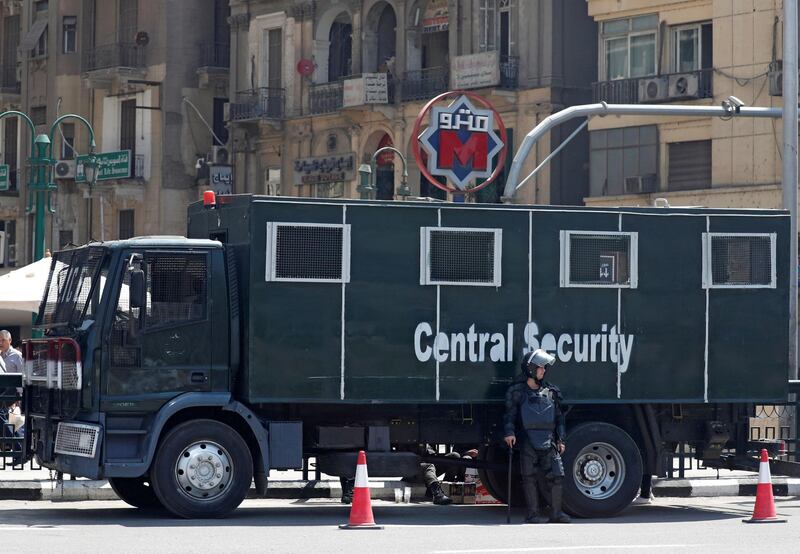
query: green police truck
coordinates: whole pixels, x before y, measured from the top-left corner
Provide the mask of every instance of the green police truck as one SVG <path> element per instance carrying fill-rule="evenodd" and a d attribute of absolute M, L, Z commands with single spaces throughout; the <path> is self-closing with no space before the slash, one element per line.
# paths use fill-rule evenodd
<path fill-rule="evenodd" d="M 188 214 L 188 238 L 167 236 L 98 243 L 56 253 L 37 323 L 45 336 L 25 342 L 24 406 L 28 420 L 22 458 L 34 455 L 45 467 L 79 476 L 108 479 L 121 498 L 135 507 L 161 506 L 183 518 L 222 516 L 238 506 L 252 487 L 265 494 L 270 469 L 301 468 L 312 457 L 318 470 L 333 475 L 353 475 L 356 450 L 367 450 L 371 476 L 410 476 L 418 471 L 421 444 L 480 447 L 481 458 L 473 461 L 492 495 L 505 499 L 507 453 L 501 439 L 504 391 L 518 374 L 521 353 L 541 347 L 558 358 L 547 378 L 560 386 L 568 403 L 565 502 L 570 513 L 586 517 L 616 514 L 636 497 L 643 473 L 661 475 L 677 444 L 689 442 L 709 465 L 733 448 L 742 458 L 748 455 L 747 424 L 755 403 L 785 401 L 788 392 L 789 216 L 783 211 L 680 208 L 602 208 L 307 199 L 230 195 L 191 205 Z"/>

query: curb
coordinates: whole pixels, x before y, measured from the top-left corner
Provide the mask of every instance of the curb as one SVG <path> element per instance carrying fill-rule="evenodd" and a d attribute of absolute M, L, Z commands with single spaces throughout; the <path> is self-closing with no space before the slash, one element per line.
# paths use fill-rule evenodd
<path fill-rule="evenodd" d="M 0 481 L 0 500 L 36 501 L 41 500 L 52 501 L 119 500 L 106 480 L 82 480 L 65 480 L 60 483 L 48 480 Z M 751 497 L 756 495 L 757 478 L 753 476 L 739 479 L 687 479 L 653 480 L 653 496 L 683 498 L 696 497 L 742 496 Z M 276 480 L 270 482 L 265 498 L 303 500 L 317 498 L 341 498 L 341 488 L 338 481 L 324 481 Z M 371 499 L 378 500 L 395 501 L 397 492 L 410 485 L 399 480 L 369 481 Z M 774 496 L 800 496 L 800 478 L 788 478 L 778 477 L 773 479 L 772 487 Z M 410 484 L 412 501 L 423 498 L 426 487 Z M 255 488 L 251 488 L 246 498 L 258 498 Z"/>

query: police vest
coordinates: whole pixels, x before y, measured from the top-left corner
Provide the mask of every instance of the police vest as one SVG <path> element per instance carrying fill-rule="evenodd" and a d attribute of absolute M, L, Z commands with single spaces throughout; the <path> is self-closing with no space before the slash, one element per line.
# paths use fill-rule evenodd
<path fill-rule="evenodd" d="M 520 414 L 527 437 L 535 449 L 547 449 L 551 447 L 556 417 L 556 405 L 553 392 L 547 388 L 541 388 L 536 391 L 529 389 L 520 407 Z"/>

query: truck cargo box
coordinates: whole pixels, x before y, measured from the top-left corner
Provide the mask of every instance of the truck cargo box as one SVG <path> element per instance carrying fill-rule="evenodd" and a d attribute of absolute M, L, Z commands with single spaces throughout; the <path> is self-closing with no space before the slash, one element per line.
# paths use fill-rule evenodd
<path fill-rule="evenodd" d="M 543 347 L 559 359 L 549 377 L 560 385 L 569 403 L 777 401 L 785 398 L 788 371 L 789 217 L 784 211 L 680 208 L 600 208 L 307 199 L 236 195 L 219 197 L 215 208 L 194 204 L 189 209 L 189 237 L 219 239 L 233 252 L 240 284 L 242 367 L 237 381 L 243 398 L 250 402 L 401 403 L 456 403 L 500 401 L 516 373 L 523 349 Z"/>

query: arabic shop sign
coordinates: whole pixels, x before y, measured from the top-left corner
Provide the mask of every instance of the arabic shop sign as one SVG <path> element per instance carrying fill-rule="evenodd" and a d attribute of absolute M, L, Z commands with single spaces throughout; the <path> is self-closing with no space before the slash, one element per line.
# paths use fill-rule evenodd
<path fill-rule="evenodd" d="M 384 104 L 388 103 L 388 81 L 386 73 L 365 73 L 359 77 L 345 80 L 343 84 L 343 107 L 350 107 L 368 104 Z"/>
<path fill-rule="evenodd" d="M 229 165 L 209 165 L 209 183 L 213 191 L 218 195 L 224 195 L 233 194 L 232 171 L 232 167 Z"/>
<path fill-rule="evenodd" d="M 294 162 L 294 185 L 325 183 L 349 181 L 355 179 L 356 157 L 355 153 L 347 153 L 347 154 L 299 159 Z"/>
<path fill-rule="evenodd" d="M 429 0 L 425 10 L 421 21 L 422 33 L 431 33 L 447 31 L 449 26 L 449 19 L 448 0 Z"/>
<path fill-rule="evenodd" d="M 5 191 L 9 190 L 9 166 L 6 164 L 0 164 L 0 191 Z"/>
<path fill-rule="evenodd" d="M 498 51 L 487 52 L 454 57 L 451 69 L 451 89 L 458 90 L 496 86 L 500 81 L 499 55 Z"/>
<path fill-rule="evenodd" d="M 463 191 L 478 178 L 489 179 L 494 173 L 494 157 L 503 150 L 504 144 L 494 130 L 495 120 L 493 109 L 477 109 L 466 95 L 462 95 L 446 107 L 436 107 L 431 110 L 430 126 L 419 136 L 419 143 L 428 155 L 427 169 L 431 175 L 446 177 L 450 184 Z"/>
<path fill-rule="evenodd" d="M 131 151 L 129 150 L 95 153 L 97 168 L 97 181 L 120 179 L 127 179 L 131 177 Z M 75 182 L 79 183 L 86 182 L 85 165 L 89 162 L 90 156 L 86 155 L 76 157 L 76 169 Z"/>

